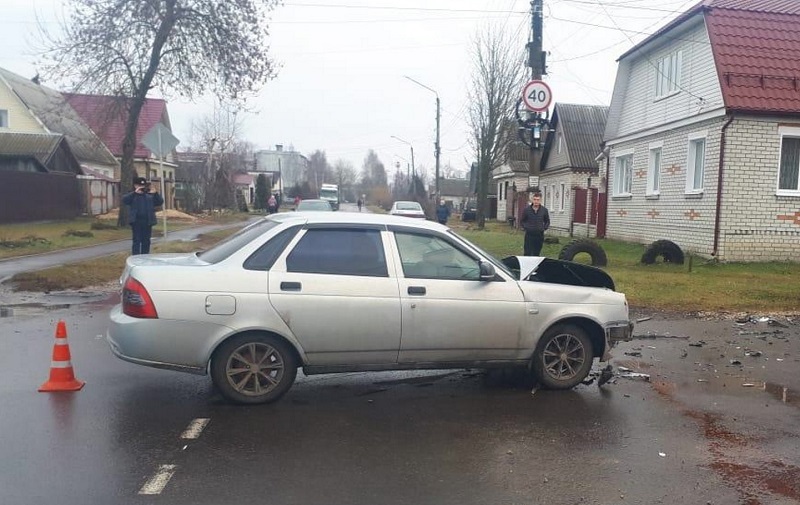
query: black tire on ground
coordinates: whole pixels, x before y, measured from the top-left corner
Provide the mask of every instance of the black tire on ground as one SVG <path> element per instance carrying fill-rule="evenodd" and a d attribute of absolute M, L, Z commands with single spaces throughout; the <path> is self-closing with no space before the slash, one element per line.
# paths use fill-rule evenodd
<path fill-rule="evenodd" d="M 532 369 L 535 379 L 546 388 L 559 390 L 570 389 L 582 382 L 590 372 L 594 356 L 592 343 L 585 331 L 577 326 L 569 324 L 557 324 L 546 331 L 540 340 L 532 359 Z"/>
<path fill-rule="evenodd" d="M 215 352 L 211 364 L 211 376 L 215 385 L 226 399 L 236 403 L 249 404 L 271 403 L 277 400 L 288 391 L 295 379 L 297 371 L 297 363 L 294 352 L 283 340 L 269 335 L 257 333 L 245 333 L 231 338 L 223 343 Z"/>
<path fill-rule="evenodd" d="M 587 239 L 579 239 L 571 242 L 563 247 L 559 255 L 559 259 L 568 261 L 572 261 L 577 254 L 582 253 L 587 253 L 591 256 L 592 266 L 606 266 L 608 262 L 606 254 L 601 246 L 595 242 Z"/>
<path fill-rule="evenodd" d="M 653 264 L 660 255 L 665 263 L 682 264 L 684 263 L 684 254 L 680 247 L 672 241 L 666 240 L 658 240 L 649 245 L 642 256 L 641 263 L 646 264 Z"/>

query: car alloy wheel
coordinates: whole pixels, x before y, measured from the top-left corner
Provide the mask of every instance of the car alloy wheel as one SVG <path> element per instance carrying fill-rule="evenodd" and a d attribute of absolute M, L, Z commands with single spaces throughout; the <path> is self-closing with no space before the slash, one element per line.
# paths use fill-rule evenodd
<path fill-rule="evenodd" d="M 582 328 L 573 325 L 565 324 L 560 324 L 551 328 L 542 336 L 533 357 L 533 372 L 536 379 L 544 386 L 551 389 L 569 389 L 583 381 L 590 371 L 593 359 L 593 349 L 591 341 Z"/>
<path fill-rule="evenodd" d="M 212 358 L 211 374 L 215 384 L 226 398 L 239 403 L 267 403 L 277 400 L 288 390 L 294 381 L 297 367 L 295 358 L 288 345 L 280 339 L 268 335 L 254 334 L 239 335 L 223 343 Z"/>

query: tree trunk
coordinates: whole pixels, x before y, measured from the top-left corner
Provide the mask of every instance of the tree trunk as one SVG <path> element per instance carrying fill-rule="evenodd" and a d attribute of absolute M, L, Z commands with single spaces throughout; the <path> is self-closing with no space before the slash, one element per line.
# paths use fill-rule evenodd
<path fill-rule="evenodd" d="M 482 159 L 479 163 L 477 174 L 477 214 L 476 218 L 478 229 L 484 229 L 488 207 L 488 182 L 490 169 L 485 165 L 488 165 L 488 160 Z"/>

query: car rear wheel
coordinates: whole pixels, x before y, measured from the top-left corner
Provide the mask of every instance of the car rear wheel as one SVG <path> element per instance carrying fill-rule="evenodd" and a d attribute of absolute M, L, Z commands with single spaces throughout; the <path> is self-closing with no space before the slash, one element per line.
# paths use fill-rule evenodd
<path fill-rule="evenodd" d="M 297 364 L 294 354 L 286 343 L 277 338 L 262 334 L 244 334 L 232 338 L 222 344 L 215 353 L 211 366 L 211 376 L 215 385 L 226 398 L 236 403 L 257 404 L 274 402 L 287 392 L 296 378 Z"/>
<path fill-rule="evenodd" d="M 556 325 L 548 330 L 541 339 L 534 354 L 532 366 L 535 378 L 544 386 L 550 389 L 570 389 L 584 380 L 591 369 L 593 357 L 593 350 L 591 342 L 585 331 L 574 325 Z"/>

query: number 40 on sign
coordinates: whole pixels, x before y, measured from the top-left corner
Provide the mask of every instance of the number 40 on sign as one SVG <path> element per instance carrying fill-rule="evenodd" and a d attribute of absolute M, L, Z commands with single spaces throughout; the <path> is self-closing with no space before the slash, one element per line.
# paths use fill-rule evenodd
<path fill-rule="evenodd" d="M 523 89 L 523 102 L 527 109 L 534 112 L 542 112 L 548 109 L 552 100 L 552 92 L 549 86 L 544 81 L 538 80 L 532 80 L 527 83 Z"/>

